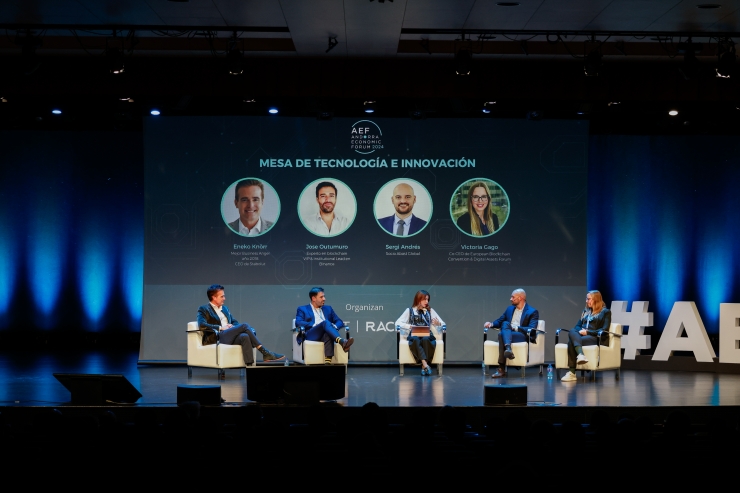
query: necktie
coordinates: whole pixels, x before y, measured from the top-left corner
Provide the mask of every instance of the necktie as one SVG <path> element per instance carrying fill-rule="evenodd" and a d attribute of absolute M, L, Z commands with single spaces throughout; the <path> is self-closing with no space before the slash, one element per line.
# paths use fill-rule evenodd
<path fill-rule="evenodd" d="M 404 228 L 404 224 L 403 220 L 399 220 L 397 223 L 397 226 L 396 235 L 401 236 L 403 236 Z"/>

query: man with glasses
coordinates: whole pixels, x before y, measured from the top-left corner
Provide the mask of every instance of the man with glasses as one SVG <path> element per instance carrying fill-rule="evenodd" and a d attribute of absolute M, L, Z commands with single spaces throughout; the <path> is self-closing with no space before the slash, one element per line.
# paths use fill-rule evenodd
<path fill-rule="evenodd" d="M 405 183 L 400 183 L 394 188 L 391 200 L 394 206 L 396 213 L 390 216 L 378 219 L 379 224 L 388 232 L 397 236 L 410 236 L 416 234 L 426 226 L 428 222 L 413 215 L 412 211 L 416 202 L 416 198 L 413 188 L 409 185 Z"/>

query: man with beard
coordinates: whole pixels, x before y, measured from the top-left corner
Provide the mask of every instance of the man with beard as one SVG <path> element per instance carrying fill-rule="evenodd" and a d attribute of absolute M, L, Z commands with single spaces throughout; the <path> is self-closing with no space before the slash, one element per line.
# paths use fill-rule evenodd
<path fill-rule="evenodd" d="M 319 183 L 316 187 L 316 199 L 320 210 L 314 215 L 305 218 L 304 223 L 308 229 L 318 236 L 335 236 L 341 233 L 349 226 L 349 219 L 335 210 L 337 195 L 337 188 L 332 182 L 325 181 Z"/>
<path fill-rule="evenodd" d="M 240 217 L 227 225 L 235 232 L 243 236 L 257 236 L 264 233 L 273 226 L 273 222 L 261 218 L 261 212 L 264 201 L 264 186 L 261 181 L 254 179 L 247 179 L 239 181 L 235 188 L 235 196 L 234 205 L 238 209 Z"/>
<path fill-rule="evenodd" d="M 379 224 L 388 232 L 396 236 L 408 236 L 413 235 L 422 230 L 428 222 L 421 219 L 412 214 L 413 207 L 416 202 L 416 198 L 413 188 L 409 185 L 405 183 L 400 183 L 394 188 L 391 200 L 397 213 L 393 215 L 379 219 Z"/>

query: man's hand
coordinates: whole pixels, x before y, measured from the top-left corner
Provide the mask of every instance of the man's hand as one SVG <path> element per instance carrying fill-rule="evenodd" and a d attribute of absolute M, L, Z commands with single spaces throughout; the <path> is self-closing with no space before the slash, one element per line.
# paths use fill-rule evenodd
<path fill-rule="evenodd" d="M 490 322 L 486 322 L 484 325 L 485 328 L 489 328 L 492 327 L 492 323 Z"/>
<path fill-rule="evenodd" d="M 579 332 L 579 334 L 584 335 L 582 336 L 588 335 L 588 331 L 585 329 L 581 329 Z"/>

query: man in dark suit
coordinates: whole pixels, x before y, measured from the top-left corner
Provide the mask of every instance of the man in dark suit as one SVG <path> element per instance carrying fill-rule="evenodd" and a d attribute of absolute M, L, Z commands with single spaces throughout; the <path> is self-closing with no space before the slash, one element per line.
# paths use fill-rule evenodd
<path fill-rule="evenodd" d="M 428 222 L 411 214 L 416 201 L 416 197 L 413 188 L 409 185 L 405 183 L 400 183 L 394 188 L 392 197 L 391 197 L 396 213 L 390 216 L 378 219 L 379 224 L 388 232 L 397 236 L 408 236 L 413 235 L 422 230 Z"/>
<path fill-rule="evenodd" d="M 334 343 L 340 344 L 345 352 L 348 352 L 350 347 L 354 342 L 354 338 L 344 339 L 339 335 L 338 328 L 344 327 L 344 322 L 337 316 L 331 306 L 325 305 L 325 294 L 322 287 L 313 287 L 309 292 L 311 304 L 298 307 L 295 321 L 296 327 L 304 328 L 305 334 L 301 333 L 297 335 L 299 345 L 305 340 L 314 341 L 320 341 L 324 342 L 325 364 L 330 364 L 334 353 Z"/>
<path fill-rule="evenodd" d="M 224 287 L 215 283 L 209 287 L 207 291 L 209 303 L 198 308 L 197 318 L 198 326 L 203 332 L 203 346 L 217 343 L 233 345 L 241 345 L 245 366 L 251 366 L 254 362 L 252 347 L 263 353 L 263 361 L 278 361 L 286 359 L 284 355 L 275 353 L 265 348 L 257 338 L 255 329 L 246 323 L 240 323 L 233 317 L 228 309 L 224 304 L 225 300 Z"/>
<path fill-rule="evenodd" d="M 526 292 L 522 289 L 517 289 L 512 292 L 510 300 L 511 304 L 499 318 L 492 322 L 487 322 L 483 325 L 487 328 L 491 327 L 500 329 L 498 337 L 499 352 L 498 369 L 496 373 L 492 375 L 493 379 L 506 377 L 506 359 L 514 359 L 514 355 L 511 349 L 512 342 L 525 342 L 527 339 L 526 328 L 537 329 L 539 318 L 538 310 L 526 304 Z M 534 342 L 536 335 L 536 331 L 531 331 L 531 341 Z"/>

